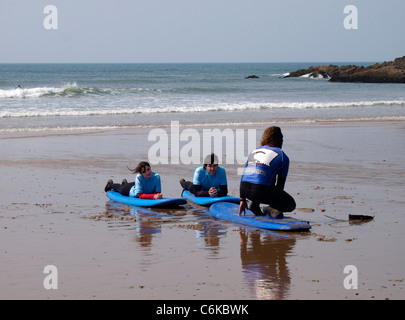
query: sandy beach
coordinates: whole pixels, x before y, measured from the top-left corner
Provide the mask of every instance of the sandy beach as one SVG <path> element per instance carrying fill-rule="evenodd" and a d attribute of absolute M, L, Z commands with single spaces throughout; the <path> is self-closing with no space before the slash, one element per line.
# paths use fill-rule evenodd
<path fill-rule="evenodd" d="M 299 233 L 273 232 L 249 228 L 215 219 L 209 216 L 206 209 L 190 205 L 177 209 L 143 209 L 131 208 L 109 202 L 103 190 L 108 178 L 118 182 L 124 178 L 133 179 L 126 166 L 134 168 L 139 161 L 148 159 L 148 152 L 155 142 L 147 140 L 152 128 L 136 128 L 101 130 L 30 132 L 4 132 L 0 134 L 2 192 L 0 196 L 0 299 L 131 299 L 184 300 L 226 299 L 232 300 L 287 299 L 405 299 L 404 213 L 405 149 L 405 123 L 400 121 L 326 122 L 280 125 L 284 134 L 284 149 L 291 161 L 286 189 L 296 200 L 297 208 L 290 216 L 311 222 L 311 232 Z M 180 197 L 179 178 L 191 178 L 196 164 L 170 163 L 151 167 L 162 176 L 163 196 Z M 230 194 L 237 196 L 240 177 L 237 173 L 240 164 L 226 164 Z M 50 264 L 57 268 L 57 289 L 46 289 L 44 268 Z M 348 276 L 355 275 L 344 271 L 346 266 L 355 266 L 358 272 L 354 290 L 345 288 Z M 354 223 L 348 221 L 348 214 L 370 215 L 375 218 L 370 222 Z M 215 126 L 221 130 L 248 129 L 252 126 Z M 267 124 L 255 126 L 258 141 Z M 181 131 L 192 128 L 201 133 L 204 127 L 180 127 Z"/>

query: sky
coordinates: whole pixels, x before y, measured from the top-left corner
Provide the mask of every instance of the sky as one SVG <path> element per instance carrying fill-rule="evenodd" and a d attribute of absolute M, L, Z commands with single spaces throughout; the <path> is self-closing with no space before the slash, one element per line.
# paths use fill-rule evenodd
<path fill-rule="evenodd" d="M 405 55 L 405 1 L 399 0 L 163 0 L 0 0 L 0 63 L 179 63 L 234 62 L 379 62 L 392 60 Z M 52 5 L 56 10 L 43 12 L 47 5 Z M 347 5 L 357 10 L 344 12 Z"/>

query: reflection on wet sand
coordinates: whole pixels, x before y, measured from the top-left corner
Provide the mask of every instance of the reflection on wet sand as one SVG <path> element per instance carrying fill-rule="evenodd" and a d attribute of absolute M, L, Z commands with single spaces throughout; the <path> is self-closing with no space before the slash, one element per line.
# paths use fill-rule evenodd
<path fill-rule="evenodd" d="M 290 235 L 273 232 L 248 231 L 244 228 L 240 228 L 241 249 L 240 250 L 242 269 L 244 276 L 255 296 L 259 299 L 284 299 L 289 289 L 290 283 L 290 274 L 286 258 L 289 253 L 290 255 L 297 240 Z"/>
<path fill-rule="evenodd" d="M 154 235 L 161 233 L 162 223 L 170 223 L 177 222 L 179 217 L 185 214 L 185 209 L 180 207 L 175 209 L 150 209 L 119 204 L 111 201 L 109 201 L 106 206 L 107 211 L 111 217 L 115 217 L 119 219 L 117 223 L 113 223 L 113 227 L 118 228 L 124 228 L 135 231 L 135 241 L 143 247 L 150 247 L 152 244 L 152 240 Z M 130 219 L 124 219 L 125 223 L 124 224 L 120 218 L 129 215 Z M 127 223 L 129 220 L 130 224 Z"/>
<path fill-rule="evenodd" d="M 154 215 L 154 213 L 144 209 L 136 209 L 132 208 L 130 211 L 131 216 L 135 217 L 136 221 L 134 224 L 133 230 L 135 230 L 135 241 L 139 243 L 143 247 L 150 247 L 152 244 L 153 235 L 161 233 L 161 218 Z"/>
<path fill-rule="evenodd" d="M 141 208 L 121 205 L 109 201 L 106 207 L 108 212 L 119 219 L 111 220 L 112 224 L 111 230 L 124 229 L 135 231 L 134 240 L 143 248 L 142 252 L 149 256 L 148 262 L 153 263 L 150 259 L 150 250 L 144 249 L 151 249 L 153 239 L 161 234 L 164 227 L 194 230 L 195 239 L 201 240 L 198 245 L 205 248 L 209 253 L 208 258 L 221 259 L 220 249 L 226 250 L 221 247 L 221 240 L 224 241 L 230 231 L 237 232 L 240 240 L 241 277 L 250 290 L 252 295 L 258 299 L 287 299 L 291 280 L 287 261 L 287 257 L 293 254 L 297 238 L 293 233 L 275 232 L 247 227 L 237 226 L 231 223 L 220 221 L 210 216 L 206 208 L 188 206 L 176 209 Z M 119 217 L 123 215 L 130 215 L 130 224 Z M 227 249 L 226 255 L 239 254 L 231 252 Z M 191 240 L 188 244 L 192 244 Z"/>

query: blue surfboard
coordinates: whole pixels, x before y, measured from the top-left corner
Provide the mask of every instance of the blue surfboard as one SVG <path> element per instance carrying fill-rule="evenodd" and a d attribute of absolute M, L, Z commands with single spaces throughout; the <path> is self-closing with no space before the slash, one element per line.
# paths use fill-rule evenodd
<path fill-rule="evenodd" d="M 193 194 L 187 190 L 184 190 L 182 196 L 186 199 L 195 204 L 202 206 L 209 206 L 215 203 L 222 202 L 240 203 L 240 199 L 236 197 L 231 196 L 215 197 L 198 197 Z"/>
<path fill-rule="evenodd" d="M 187 200 L 183 198 L 169 198 L 155 199 L 157 200 L 151 199 L 144 199 L 136 198 L 125 196 L 115 191 L 112 190 L 107 192 L 107 197 L 111 200 L 116 202 L 134 206 L 149 207 L 170 207 L 182 205 L 186 204 Z"/>
<path fill-rule="evenodd" d="M 310 223 L 289 217 L 285 217 L 282 219 L 275 219 L 268 216 L 255 216 L 250 210 L 246 209 L 246 215 L 244 215 L 238 216 L 239 206 L 240 205 L 232 203 L 223 202 L 219 203 L 216 203 L 211 206 L 209 210 L 212 215 L 216 218 L 233 222 L 259 228 L 271 230 L 290 231 L 305 231 L 311 229 Z"/>

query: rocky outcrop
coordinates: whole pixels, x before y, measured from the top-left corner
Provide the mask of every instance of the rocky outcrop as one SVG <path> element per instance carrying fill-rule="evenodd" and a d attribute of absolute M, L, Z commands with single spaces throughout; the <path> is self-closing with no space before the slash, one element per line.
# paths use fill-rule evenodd
<path fill-rule="evenodd" d="M 303 76 L 320 77 L 328 79 L 333 82 L 353 82 L 376 83 L 405 83 L 405 55 L 404 57 L 395 59 L 394 61 L 386 62 L 379 64 L 378 63 L 367 67 L 352 65 L 341 66 L 341 67 L 335 65 L 311 67 L 307 69 L 302 69 L 292 72 L 285 77 L 299 77 Z"/>
<path fill-rule="evenodd" d="M 259 77 L 255 75 L 248 75 L 250 76 L 246 76 L 245 79 L 258 79 Z"/>

